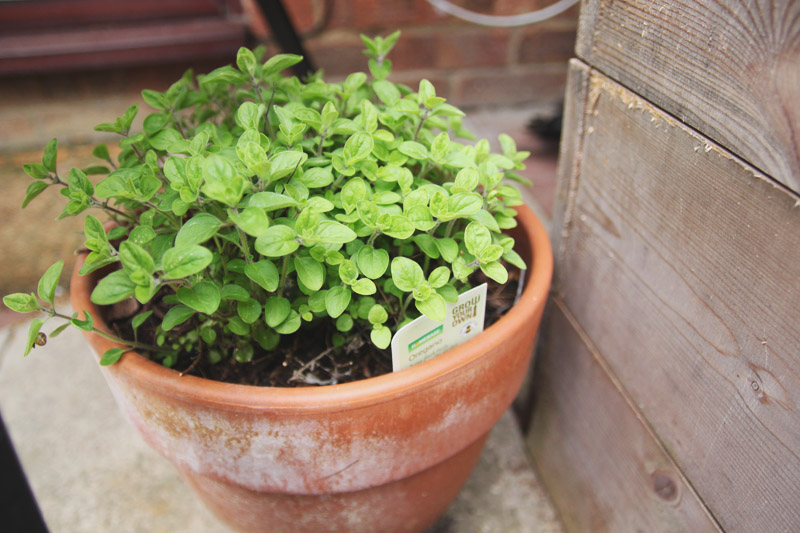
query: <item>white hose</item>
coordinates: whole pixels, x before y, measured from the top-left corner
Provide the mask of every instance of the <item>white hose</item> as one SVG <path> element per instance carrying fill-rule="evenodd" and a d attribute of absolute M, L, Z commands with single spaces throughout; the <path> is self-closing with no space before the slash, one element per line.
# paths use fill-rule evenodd
<path fill-rule="evenodd" d="M 453 4 L 447 0 L 426 0 L 437 10 L 469 22 L 480 25 L 496 27 L 510 27 L 526 25 L 540 22 L 555 16 L 563 12 L 578 2 L 578 0 L 559 0 L 553 4 L 544 8 L 531 12 L 508 16 L 503 16 L 487 15 L 474 12 Z"/>

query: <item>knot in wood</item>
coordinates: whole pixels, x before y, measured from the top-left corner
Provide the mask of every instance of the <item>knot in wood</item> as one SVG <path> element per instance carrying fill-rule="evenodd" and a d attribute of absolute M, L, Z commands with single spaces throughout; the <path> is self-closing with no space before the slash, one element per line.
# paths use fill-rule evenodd
<path fill-rule="evenodd" d="M 652 487 L 657 496 L 663 500 L 671 502 L 677 499 L 678 493 L 677 485 L 670 474 L 664 472 L 656 471 L 651 474 Z"/>

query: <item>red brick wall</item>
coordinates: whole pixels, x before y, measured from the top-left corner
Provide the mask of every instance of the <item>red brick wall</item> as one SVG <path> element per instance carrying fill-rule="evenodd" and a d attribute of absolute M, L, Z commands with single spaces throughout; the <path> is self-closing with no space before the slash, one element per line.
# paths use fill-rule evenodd
<path fill-rule="evenodd" d="M 471 106 L 503 104 L 551 103 L 562 98 L 565 80 L 566 62 L 573 52 L 577 21 L 577 6 L 552 19 L 532 25 L 514 28 L 492 28 L 475 25 L 435 11 L 426 0 L 288 0 L 284 3 L 315 64 L 324 70 L 327 78 L 333 79 L 354 71 L 367 71 L 359 34 L 385 35 L 397 29 L 402 30 L 402 37 L 390 56 L 394 67 L 393 80 L 415 86 L 420 78 L 427 78 L 436 86 L 437 92 L 456 105 Z M 453 4 L 485 14 L 508 15 L 522 13 L 552 4 L 556 0 L 453 0 Z"/>

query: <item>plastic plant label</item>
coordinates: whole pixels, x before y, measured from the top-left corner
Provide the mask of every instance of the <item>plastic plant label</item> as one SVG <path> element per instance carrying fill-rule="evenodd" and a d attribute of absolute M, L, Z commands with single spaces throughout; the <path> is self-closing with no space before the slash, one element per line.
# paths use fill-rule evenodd
<path fill-rule="evenodd" d="M 398 371 L 430 359 L 468 340 L 483 331 L 484 325 L 487 289 L 487 284 L 485 283 L 460 294 L 457 303 L 448 303 L 445 322 L 437 322 L 425 316 L 421 316 L 397 331 L 392 340 L 391 345 L 393 371 Z"/>

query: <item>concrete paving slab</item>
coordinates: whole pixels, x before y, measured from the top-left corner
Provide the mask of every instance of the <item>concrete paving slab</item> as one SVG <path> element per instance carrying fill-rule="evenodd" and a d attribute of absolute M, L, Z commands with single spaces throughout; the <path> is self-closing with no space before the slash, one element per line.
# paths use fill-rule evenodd
<path fill-rule="evenodd" d="M 123 419 L 80 333 L 70 329 L 44 347 L 35 349 L 26 359 L 21 356 L 26 337 L 27 323 L 4 327 L 5 341 L 0 348 L 0 410 L 51 533 L 145 532 L 150 533 L 225 533 L 231 531 L 215 519 L 194 496 L 168 461 L 149 449 Z M 521 435 L 511 414 L 507 412 L 492 432 L 478 465 L 459 496 L 448 511 L 432 529 L 430 533 L 556 533 L 563 530 L 525 455 Z"/>

